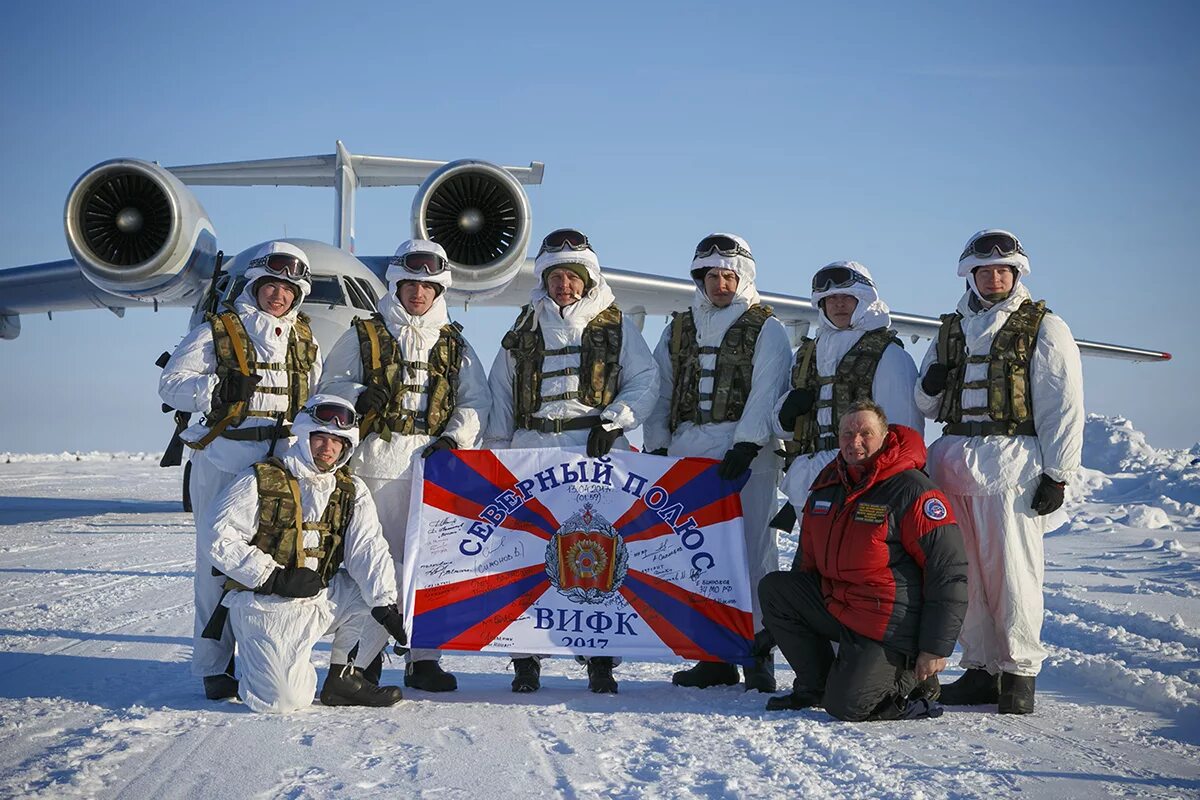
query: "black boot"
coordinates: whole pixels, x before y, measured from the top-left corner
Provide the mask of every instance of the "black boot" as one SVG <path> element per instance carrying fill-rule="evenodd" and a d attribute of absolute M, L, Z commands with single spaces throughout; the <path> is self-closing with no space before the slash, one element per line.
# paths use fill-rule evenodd
<path fill-rule="evenodd" d="M 915 688 L 908 694 L 908 700 L 913 701 L 924 699 L 932 703 L 939 699 L 942 689 L 936 673 L 917 684 Z"/>
<path fill-rule="evenodd" d="M 203 681 L 205 697 L 210 700 L 221 700 L 236 697 L 238 693 L 238 681 L 232 676 L 226 673 L 221 673 L 216 675 L 204 676 Z"/>
<path fill-rule="evenodd" d="M 206 698 L 212 700 L 220 700 L 236 697 L 238 693 L 238 684 L 234 671 L 235 657 L 231 656 L 224 673 L 204 677 L 203 681 Z"/>
<path fill-rule="evenodd" d="M 512 691 L 518 693 L 531 693 L 540 690 L 540 663 L 538 659 L 530 657 L 512 659 L 512 664 L 515 675 L 512 682 Z"/>
<path fill-rule="evenodd" d="M 1032 676 L 1021 676 L 1003 672 L 1000 677 L 1000 686 L 998 702 L 998 711 L 1002 714 L 1033 714 L 1035 702 L 1035 684 L 1036 678 Z"/>
<path fill-rule="evenodd" d="M 373 685 L 378 686 L 380 682 L 383 668 L 383 650 L 362 670 L 362 677 Z"/>
<path fill-rule="evenodd" d="M 969 668 L 963 675 L 951 684 L 941 686 L 940 702 L 946 705 L 979 705 L 997 703 L 999 696 L 999 678 L 980 668 Z"/>
<path fill-rule="evenodd" d="M 457 689 L 457 681 L 454 675 L 443 670 L 437 660 L 422 660 L 409 663 L 406 669 L 404 680 L 405 686 L 429 692 L 449 692 Z"/>
<path fill-rule="evenodd" d="M 766 710 L 770 711 L 779 710 L 799 710 L 820 705 L 822 698 L 820 694 L 815 692 L 794 689 L 791 693 L 770 698 L 766 705 Z"/>
<path fill-rule="evenodd" d="M 740 682 L 738 671 L 735 665 L 722 662 L 701 661 L 689 669 L 675 672 L 672 678 L 672 683 L 679 686 L 701 688 L 723 685 L 733 686 Z"/>
<path fill-rule="evenodd" d="M 614 666 L 613 657 L 589 657 L 587 662 L 588 682 L 588 689 L 594 693 L 618 693 L 618 682 L 613 678 L 612 671 Z"/>
<path fill-rule="evenodd" d="M 329 706 L 358 706 L 385 707 L 393 705 L 402 699 L 402 690 L 395 686 L 376 686 L 364 678 L 362 671 L 348 665 L 331 664 L 329 672 L 320 692 L 320 703 Z"/>
<path fill-rule="evenodd" d="M 744 683 L 745 691 L 757 691 L 770 694 L 777 691 L 777 685 L 774 675 L 774 662 L 773 655 L 769 655 L 757 657 L 752 667 L 743 667 Z"/>

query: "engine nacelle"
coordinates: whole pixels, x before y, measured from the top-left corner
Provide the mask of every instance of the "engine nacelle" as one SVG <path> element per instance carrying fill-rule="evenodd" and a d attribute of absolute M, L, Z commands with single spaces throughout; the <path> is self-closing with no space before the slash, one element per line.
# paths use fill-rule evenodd
<path fill-rule="evenodd" d="M 202 292 L 215 264 L 216 236 L 204 208 L 179 178 L 158 165 L 135 159 L 115 159 L 94 166 L 78 179 L 68 195 L 65 210 L 65 231 L 69 249 L 87 279 L 105 291 L 140 302 L 186 301 Z"/>
<path fill-rule="evenodd" d="M 478 160 L 460 160 L 446 164 L 430 174 L 417 191 L 412 208 L 412 236 L 437 242 L 447 251 L 456 291 L 477 295 L 501 290 L 515 277 L 524 261 L 532 229 L 529 201 L 519 181 L 502 167 Z"/>

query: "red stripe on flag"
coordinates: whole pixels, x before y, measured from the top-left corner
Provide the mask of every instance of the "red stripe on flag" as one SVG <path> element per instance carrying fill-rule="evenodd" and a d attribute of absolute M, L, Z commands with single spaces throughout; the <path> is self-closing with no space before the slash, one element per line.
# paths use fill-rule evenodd
<path fill-rule="evenodd" d="M 711 621 L 724 627 L 737 635 L 746 639 L 753 639 L 754 634 L 752 613 L 722 604 L 696 593 L 642 572 L 630 569 L 629 572 L 652 587 L 691 607 Z"/>
<path fill-rule="evenodd" d="M 549 579 L 542 581 L 507 605 L 490 615 L 487 619 L 464 631 L 455 638 L 443 643 L 438 649 L 477 651 L 488 645 L 527 610 L 550 586 Z M 544 570 L 544 564 L 536 568 Z"/>
<path fill-rule="evenodd" d="M 483 509 L 481 505 L 455 494 L 431 481 L 426 481 L 424 485 L 423 503 L 460 517 L 475 520 Z M 551 535 L 532 524 L 521 520 L 509 514 L 501 524 L 502 528 L 526 532 L 548 541 Z"/>
<path fill-rule="evenodd" d="M 717 462 L 713 459 L 703 458 L 685 458 L 674 465 L 656 481 L 655 485 L 659 486 L 669 493 L 673 492 Z M 647 508 L 644 499 L 637 499 L 614 525 L 615 529 L 620 530 L 641 515 Z"/>
<path fill-rule="evenodd" d="M 698 527 L 703 528 L 731 520 L 741 515 L 740 495 L 736 492 L 725 496 L 694 512 L 689 516 L 693 517 Z M 626 543 L 630 543 L 654 538 L 673 532 L 672 528 L 665 522 L 660 522 L 635 534 L 623 537 Z M 685 516 L 680 522 L 687 521 Z"/>
<path fill-rule="evenodd" d="M 680 631 L 660 613 L 638 596 L 628 587 L 623 585 L 619 591 L 629 604 L 634 607 L 663 643 L 682 658 L 702 660 L 713 660 L 713 656 Z"/>
<path fill-rule="evenodd" d="M 491 450 L 468 450 L 455 453 L 460 460 L 470 465 L 475 472 L 502 491 L 507 489 L 521 497 L 521 493 L 516 489 L 518 480 Z M 561 525 L 549 510 L 536 498 L 530 498 L 524 502 L 524 507 L 540 516 L 548 523 L 552 530 L 557 530 Z"/>

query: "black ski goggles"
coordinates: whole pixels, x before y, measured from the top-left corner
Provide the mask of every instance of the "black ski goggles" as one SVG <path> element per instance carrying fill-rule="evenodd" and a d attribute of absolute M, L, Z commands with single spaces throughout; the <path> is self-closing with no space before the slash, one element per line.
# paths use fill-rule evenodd
<path fill-rule="evenodd" d="M 359 416 L 353 409 L 336 403 L 321 403 L 304 409 L 306 413 L 318 422 L 335 426 L 340 430 L 347 430 L 357 427 L 360 421 Z"/>
<path fill-rule="evenodd" d="M 292 279 L 304 279 L 309 277 L 309 267 L 305 262 L 296 256 L 280 253 L 274 253 L 269 255 L 251 260 L 248 265 L 249 268 L 261 267 L 271 274 Z"/>
<path fill-rule="evenodd" d="M 860 284 L 873 287 L 873 282 L 865 276 L 847 267 L 837 266 L 820 269 L 814 276 L 812 282 L 812 292 L 817 293 L 829 292 L 834 289 L 841 289 L 848 288 L 856 284 Z"/>
<path fill-rule="evenodd" d="M 694 259 L 703 258 L 716 253 L 726 257 L 744 256 L 753 260 L 753 256 L 750 250 L 740 244 L 731 237 L 720 235 L 714 235 L 703 238 L 695 249 Z"/>
<path fill-rule="evenodd" d="M 986 258 L 994 256 L 1006 257 L 1018 254 L 1025 256 L 1026 254 L 1017 238 L 1008 233 L 991 233 L 979 237 L 969 242 L 960 256 L 960 261 L 972 255 L 981 258 Z"/>
<path fill-rule="evenodd" d="M 400 256 L 393 256 L 389 261 L 390 266 L 399 266 L 407 272 L 414 274 L 425 274 L 433 276 L 443 273 L 449 268 L 447 260 L 435 252 L 413 251 Z"/>
<path fill-rule="evenodd" d="M 566 228 L 553 231 L 544 238 L 537 256 L 547 253 L 561 252 L 565 250 L 577 251 L 592 250 L 588 237 L 580 231 L 573 229 Z"/>

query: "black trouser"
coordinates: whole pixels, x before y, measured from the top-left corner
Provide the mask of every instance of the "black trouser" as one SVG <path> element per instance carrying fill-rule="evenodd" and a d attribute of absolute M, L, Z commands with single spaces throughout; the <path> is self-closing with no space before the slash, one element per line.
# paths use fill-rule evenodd
<path fill-rule="evenodd" d="M 915 658 L 848 629 L 827 610 L 821 590 L 819 575 L 813 572 L 781 571 L 766 575 L 758 586 L 764 625 L 773 635 L 783 655 L 796 673 L 793 692 L 823 697 L 824 709 L 834 717 L 847 721 L 897 718 L 905 709 L 907 696 L 917 685 L 913 669 Z M 839 643 L 836 658 L 832 646 L 833 641 Z"/>

